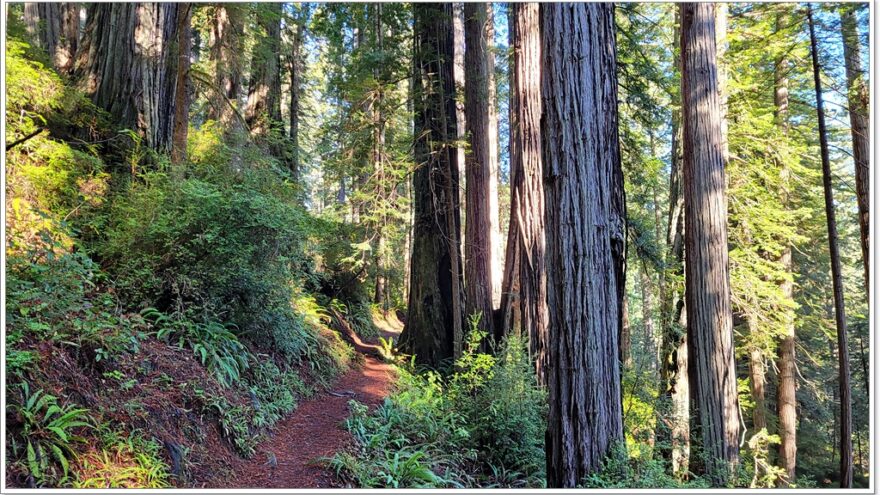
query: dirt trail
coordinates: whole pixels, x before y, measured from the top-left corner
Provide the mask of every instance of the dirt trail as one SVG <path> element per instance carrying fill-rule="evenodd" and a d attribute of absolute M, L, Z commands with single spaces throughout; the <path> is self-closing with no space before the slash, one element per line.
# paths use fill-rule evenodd
<path fill-rule="evenodd" d="M 390 391 L 393 378 L 392 368 L 371 355 L 365 353 L 363 365 L 356 364 L 329 389 L 302 403 L 291 416 L 278 423 L 271 437 L 258 446 L 256 455 L 251 460 L 243 460 L 235 469 L 235 476 L 229 487 L 244 488 L 330 488 L 339 486 L 334 474 L 313 461 L 319 458 L 330 456 L 350 445 L 352 440 L 349 433 L 344 429 L 343 422 L 349 416 L 348 401 L 354 399 L 373 408 L 380 404 Z M 376 321 L 384 338 L 394 337 L 396 341 L 402 326 L 394 318 L 392 322 Z M 361 345 L 373 347 L 373 343 Z"/>

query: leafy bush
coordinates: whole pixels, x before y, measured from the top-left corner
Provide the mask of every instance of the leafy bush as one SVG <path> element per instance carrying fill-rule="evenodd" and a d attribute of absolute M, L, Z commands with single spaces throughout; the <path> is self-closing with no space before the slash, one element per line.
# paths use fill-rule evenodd
<path fill-rule="evenodd" d="M 32 392 L 27 382 L 21 382 L 21 402 L 10 404 L 15 416 L 13 427 L 18 431 L 10 437 L 13 457 L 22 462 L 36 483 L 52 482 L 62 484 L 68 479 L 70 462 L 76 455 L 70 444 L 85 440 L 73 432 L 78 428 L 90 426 L 86 409 L 79 409 L 69 405 L 60 405 L 57 398 L 40 390 Z"/>
<path fill-rule="evenodd" d="M 511 339 L 505 342 L 495 357 L 479 352 L 482 335 L 472 330 L 465 354 L 455 364 L 454 373 L 446 379 L 434 371 L 417 372 L 410 366 L 400 367 L 396 391 L 372 414 L 361 404 L 351 402 L 352 415 L 345 423 L 360 448 L 356 455 L 341 453 L 328 460 L 328 464 L 343 478 L 360 487 L 474 487 L 478 486 L 539 487 L 544 485 L 544 464 L 543 441 L 545 425 L 544 393 L 539 390 L 521 340 Z"/>

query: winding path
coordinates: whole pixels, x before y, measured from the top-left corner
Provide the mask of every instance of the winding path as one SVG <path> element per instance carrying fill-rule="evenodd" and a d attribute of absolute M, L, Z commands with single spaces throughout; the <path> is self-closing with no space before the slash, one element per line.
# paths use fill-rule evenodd
<path fill-rule="evenodd" d="M 343 422 L 349 415 L 348 401 L 354 399 L 375 409 L 389 393 L 394 379 L 393 368 L 366 352 L 366 348 L 376 348 L 375 344 L 359 342 L 356 348 L 364 354 L 362 364 L 356 364 L 334 384 L 332 388 L 302 402 L 292 415 L 278 423 L 271 437 L 258 446 L 256 455 L 251 460 L 243 460 L 235 468 L 235 474 L 229 487 L 244 488 L 331 488 L 340 486 L 333 473 L 316 463 L 316 459 L 330 456 L 348 447 L 352 441 L 350 434 L 344 428 Z M 376 321 L 383 337 L 398 337 L 401 325 L 396 320 L 392 322 Z"/>

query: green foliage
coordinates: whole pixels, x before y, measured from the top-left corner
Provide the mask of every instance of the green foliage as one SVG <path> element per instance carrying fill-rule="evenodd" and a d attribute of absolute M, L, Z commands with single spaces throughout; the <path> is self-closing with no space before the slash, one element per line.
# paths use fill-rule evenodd
<path fill-rule="evenodd" d="M 11 428 L 12 457 L 24 465 L 37 484 L 51 483 L 64 484 L 70 475 L 70 463 L 76 456 L 71 444 L 86 441 L 74 433 L 77 429 L 90 426 L 87 410 L 59 404 L 58 399 L 38 389 L 32 393 L 27 381 L 20 384 L 21 403 L 12 402 L 11 409 L 16 416 Z"/>
<path fill-rule="evenodd" d="M 248 364 L 248 352 L 244 345 L 240 343 L 236 335 L 226 326 L 211 319 L 207 321 L 199 321 L 192 311 L 166 315 L 152 308 L 148 308 L 140 313 L 146 318 L 151 320 L 158 338 L 174 343 L 180 347 L 188 346 L 203 365 L 213 372 L 218 381 L 225 386 L 237 383 Z"/>
<path fill-rule="evenodd" d="M 168 467 L 162 459 L 160 444 L 154 440 L 147 440 L 137 430 L 127 435 L 105 427 L 101 427 L 98 432 L 102 448 L 92 450 L 80 456 L 76 466 L 76 478 L 73 482 L 73 488 L 97 489 L 116 488 L 165 488 L 170 486 Z"/>
<path fill-rule="evenodd" d="M 466 352 L 455 364 L 455 371 L 447 380 L 433 370 L 417 373 L 410 367 L 400 367 L 396 391 L 371 415 L 363 404 L 349 403 L 353 414 L 346 422 L 347 429 L 353 434 L 359 448 L 357 455 L 340 453 L 327 462 L 342 477 L 361 487 L 408 487 L 543 486 L 544 468 L 543 439 L 545 424 L 544 395 L 538 388 L 522 342 L 514 338 L 505 342 L 495 357 L 479 352 L 482 335 L 471 331 Z"/>

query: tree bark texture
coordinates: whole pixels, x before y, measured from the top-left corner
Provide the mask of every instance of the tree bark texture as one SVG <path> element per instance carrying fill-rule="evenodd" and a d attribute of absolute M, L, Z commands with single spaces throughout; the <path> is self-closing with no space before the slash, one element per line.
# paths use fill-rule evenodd
<path fill-rule="evenodd" d="M 489 18 L 488 14 L 491 4 L 483 3 L 466 3 L 464 7 L 465 53 L 465 113 L 470 149 L 466 156 L 466 181 L 465 264 L 466 311 L 468 318 L 480 315 L 478 329 L 494 337 L 493 318 L 492 225 L 490 208 L 492 155 L 490 142 L 491 124 L 488 109 L 495 104 L 489 98 L 489 75 L 494 69 L 494 59 L 489 50 Z"/>
<path fill-rule="evenodd" d="M 242 5 L 222 3 L 214 6 L 210 39 L 210 59 L 214 68 L 214 78 L 215 90 L 208 113 L 208 118 L 219 121 L 229 130 L 241 129 L 241 123 L 238 115 L 242 85 L 245 17 L 246 13 Z"/>
<path fill-rule="evenodd" d="M 682 192 L 681 128 L 680 91 L 672 90 L 672 116 L 671 167 L 669 183 L 669 201 L 666 240 L 666 269 L 662 274 L 661 321 L 662 329 L 661 374 L 668 413 L 662 413 L 663 419 L 668 419 L 667 428 L 661 428 L 658 434 L 669 437 L 660 441 L 661 445 L 670 445 L 662 454 L 670 461 L 674 475 L 686 478 L 689 468 L 690 446 L 690 391 L 688 377 L 687 334 L 683 281 L 684 277 L 684 200 Z M 673 52 L 676 73 L 681 74 L 680 39 L 680 9 L 675 5 Z"/>
<path fill-rule="evenodd" d="M 869 261 L 870 257 L 869 242 L 870 174 L 870 152 L 869 95 L 868 88 L 862 73 L 861 52 L 856 15 L 857 4 L 843 4 L 839 7 L 844 51 L 844 59 L 846 71 L 848 95 L 848 105 L 851 129 L 853 156 L 855 167 L 855 178 L 860 227 L 862 256 L 864 267 L 864 276 L 866 295 L 869 291 Z"/>
<path fill-rule="evenodd" d="M 455 345 L 461 346 L 462 304 L 460 261 L 460 221 L 458 215 L 458 168 L 457 163 L 455 85 L 453 77 L 453 36 L 451 4 L 419 3 L 413 5 L 415 40 L 416 73 L 414 78 L 415 118 L 415 155 L 417 167 L 413 175 L 414 217 L 408 309 L 405 328 L 401 336 L 401 348 L 414 355 L 419 363 L 436 366 L 454 355 Z"/>
<path fill-rule="evenodd" d="M 618 347 L 622 324 L 625 248 L 625 205 L 618 137 L 616 55 L 613 5 L 609 3 L 541 4 L 543 117 L 541 131 L 544 170 L 548 305 L 549 313 L 547 388 L 550 402 L 546 442 L 548 487 L 574 487 L 588 474 L 598 471 L 613 444 L 623 440 L 621 381 Z"/>
<path fill-rule="evenodd" d="M 784 334 L 778 345 L 777 401 L 778 429 L 780 438 L 779 451 L 779 463 L 785 472 L 784 479 L 779 480 L 781 485 L 794 483 L 796 478 L 797 426 L 797 411 L 796 390 L 797 384 L 795 372 L 796 361 L 795 346 L 795 322 L 793 310 L 786 314 Z M 776 125 L 784 137 L 788 133 L 789 83 L 786 72 L 791 69 L 788 60 L 783 57 L 776 61 L 776 67 L 774 77 L 774 100 Z M 790 205 L 789 194 L 791 179 L 791 171 L 787 162 L 783 160 L 780 165 L 780 173 L 782 184 L 783 205 Z M 780 257 L 780 263 L 786 272 L 793 276 L 792 248 L 787 244 Z M 783 297 L 787 300 L 794 301 L 794 290 L 793 277 L 780 281 L 780 287 Z M 778 30 L 786 20 L 777 14 L 776 24 Z"/>
<path fill-rule="evenodd" d="M 48 53 L 56 70 L 63 74 L 69 74 L 73 69 L 79 34 L 79 21 L 80 5 L 72 2 L 53 3 L 49 2 L 41 2 L 37 3 L 25 3 L 24 8 L 24 17 L 28 33 L 36 41 L 37 45 Z"/>
<path fill-rule="evenodd" d="M 169 3 L 88 3 L 87 22 L 77 55 L 76 69 L 83 88 L 97 106 L 109 112 L 113 119 L 119 126 L 136 131 L 143 139 L 146 146 L 160 152 L 168 152 L 171 146 L 176 102 L 176 81 L 178 59 L 176 30 L 178 25 L 179 4 Z"/>
<path fill-rule="evenodd" d="M 832 176 L 829 157 L 822 88 L 820 75 L 821 69 L 818 58 L 818 52 L 811 7 L 807 8 L 813 69 L 823 177 L 823 183 L 831 267 L 837 337 L 839 370 L 840 422 L 840 488 L 852 488 L 853 477 L 852 412 L 847 330 L 842 277 L 838 241 L 838 235 L 833 195 Z"/>
<path fill-rule="evenodd" d="M 172 140 L 171 157 L 172 164 L 181 164 L 187 159 L 187 140 L 189 120 L 190 96 L 190 67 L 192 42 L 191 37 L 191 26 L 192 4 L 186 3 L 180 3 L 177 26 L 177 47 L 178 57 L 175 87 L 175 109 Z"/>
<path fill-rule="evenodd" d="M 708 475 L 719 485 L 726 483 L 738 463 L 739 423 L 730 292 L 727 232 L 727 208 L 722 131 L 722 111 L 719 99 L 715 46 L 714 5 L 707 3 L 681 3 L 682 112 L 683 120 L 683 184 L 685 214 L 686 294 L 688 321 L 688 350 L 692 385 Z"/>
<path fill-rule="evenodd" d="M 513 68 L 511 82 L 512 105 L 511 132 L 512 213 L 510 219 L 508 243 L 515 242 L 514 246 L 508 245 L 508 257 L 512 250 L 515 254 L 511 288 L 504 292 L 516 294 L 520 326 L 528 335 L 530 356 L 534 359 L 539 384 L 546 385 L 546 357 L 548 314 L 547 299 L 547 285 L 545 265 L 544 193 L 541 130 L 542 103 L 541 96 L 541 44 L 539 3 L 516 3 L 511 5 L 513 12 Z"/>
<path fill-rule="evenodd" d="M 280 49 L 280 32 L 282 8 L 281 3 L 271 4 L 260 4 L 257 13 L 260 30 L 252 54 L 251 69 L 245 118 L 252 135 L 260 137 L 267 137 L 272 129 L 277 129 L 282 120 L 281 111 Z M 272 153 L 278 155 L 277 150 Z"/>

